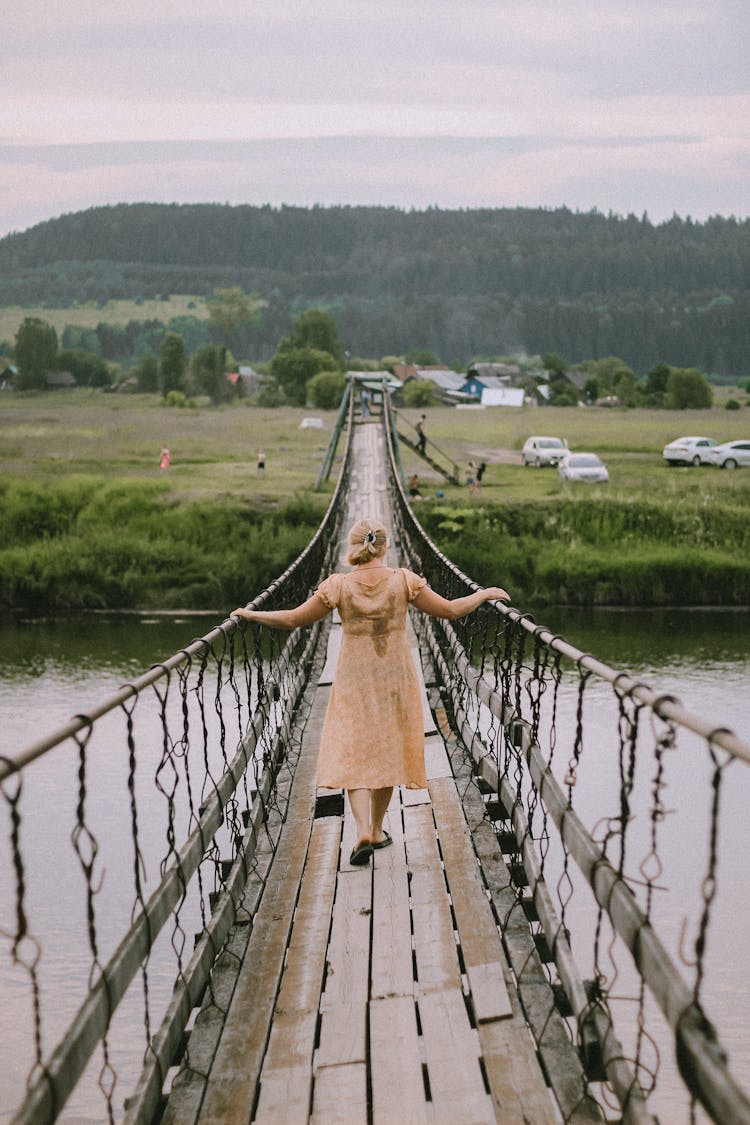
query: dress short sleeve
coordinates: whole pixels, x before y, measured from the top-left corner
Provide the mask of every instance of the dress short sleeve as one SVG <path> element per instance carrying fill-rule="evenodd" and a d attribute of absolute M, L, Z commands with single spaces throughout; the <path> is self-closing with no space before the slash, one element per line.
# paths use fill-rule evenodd
<path fill-rule="evenodd" d="M 421 590 L 427 586 L 427 581 L 424 577 L 420 576 L 405 568 L 401 568 L 406 581 L 409 602 L 413 602 Z"/>
<path fill-rule="evenodd" d="M 320 583 L 315 592 L 321 599 L 329 610 L 333 610 L 338 604 L 340 597 L 342 574 L 334 573 Z"/>

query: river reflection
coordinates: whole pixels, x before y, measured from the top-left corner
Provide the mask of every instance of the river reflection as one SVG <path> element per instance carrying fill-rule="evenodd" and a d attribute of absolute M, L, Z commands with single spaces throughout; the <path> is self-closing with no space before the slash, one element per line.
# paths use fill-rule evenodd
<path fill-rule="evenodd" d="M 11 754 L 56 727 L 214 627 L 214 616 L 84 614 L 68 617 L 0 620 L 0 722 L 4 754 Z M 657 691 L 676 694 L 687 707 L 748 738 L 750 730 L 750 612 L 566 610 L 550 608 L 537 618 L 582 650 L 651 684 Z M 30 870 L 28 896 L 40 932 L 54 932 L 44 943 L 45 1052 L 50 1050 L 69 1019 L 69 1008 L 55 1003 L 73 977 L 84 990 L 90 958 L 80 920 L 60 909 L 64 894 L 72 887 L 75 914 L 81 917 L 84 903 L 79 870 L 55 879 L 53 859 L 66 847 L 75 815 L 76 755 L 63 751 L 53 769 L 38 763 L 29 779 L 24 845 L 43 870 Z M 722 865 L 706 999 L 708 1011 L 718 1025 L 736 1073 L 750 1086 L 750 1052 L 746 1038 L 746 997 L 750 988 L 750 965 L 737 949 L 746 946 L 750 923 L 745 862 L 750 843 L 746 811 L 750 800 L 750 768 L 738 762 L 725 789 L 720 840 Z M 704 864 L 710 778 L 704 746 L 687 743 L 670 764 L 669 799 L 681 812 L 666 823 L 662 846 L 675 883 L 660 899 L 656 914 L 668 929 L 671 952 L 678 946 L 680 925 L 687 911 L 693 919 L 700 904 L 695 896 Z M 6 1121 L 22 1094 L 31 1056 L 33 1031 L 26 976 L 9 968 L 7 940 L 0 940 L 0 1034 L 5 1059 L 0 1083 L 0 1121 Z M 592 682 L 586 693 L 586 727 L 577 807 L 590 823 L 616 800 L 611 757 L 613 721 L 611 690 Z M 117 1015 L 117 1115 L 138 1074 L 144 1044 L 142 999 L 135 994 Z M 123 830 L 123 765 L 104 744 L 90 783 L 103 792 L 100 829 L 103 842 Z M 663 1123 L 689 1120 L 670 1062 L 671 1045 L 665 1034 L 661 1048 L 664 1064 L 655 1104 Z M 0 844 L 0 929 L 13 929 L 13 889 L 9 863 L 7 810 L 3 809 Z M 60 1120 L 82 1122 L 106 1119 L 94 1077 L 69 1106 Z M 575 722 L 576 685 L 565 682 L 559 699 L 560 759 L 566 761 Z M 166 951 L 163 960 L 157 949 L 151 961 L 149 986 L 153 1003 L 169 997 L 174 966 Z M 110 852 L 101 905 L 117 916 L 118 861 L 129 870 L 133 860 Z M 573 948 L 586 973 L 591 917 L 574 903 L 568 918 L 574 939 L 583 930 L 584 940 Z M 148 811 L 156 748 L 144 740 L 140 744 L 144 808 Z M 105 950 L 123 932 L 114 924 L 101 930 Z M 164 839 L 157 813 L 151 826 L 147 817 L 143 832 Z M 622 967 L 617 986 L 624 995 L 633 991 L 627 970 Z M 694 855 L 681 832 L 685 821 L 696 842 Z M 646 766 L 652 753 L 647 731 L 642 753 Z M 122 747 L 122 730 L 113 728 L 112 747 Z M 196 911 L 188 918 L 200 928 Z"/>

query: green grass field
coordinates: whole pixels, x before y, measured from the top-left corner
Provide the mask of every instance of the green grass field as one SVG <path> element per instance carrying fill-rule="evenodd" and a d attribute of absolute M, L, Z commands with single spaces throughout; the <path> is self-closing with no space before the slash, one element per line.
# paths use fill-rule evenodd
<path fill-rule="evenodd" d="M 0 394 L 0 597 L 6 605 L 159 605 L 178 608 L 224 605 L 281 571 L 308 540 L 328 504 L 337 472 L 321 494 L 314 489 L 336 414 L 303 408 L 261 409 L 245 405 L 178 409 L 163 407 L 156 396 L 124 396 L 80 389 L 51 394 Z M 744 413 L 719 410 L 688 413 L 577 410 L 465 411 L 435 408 L 427 411 L 427 434 L 464 469 L 469 458 L 489 463 L 481 496 L 470 496 L 465 486 L 450 486 L 406 449 L 403 456 L 405 471 L 419 470 L 426 501 L 415 510 L 444 551 L 478 581 L 508 583 L 521 604 L 750 604 L 750 470 L 667 468 L 660 453 L 665 442 L 681 434 L 705 433 L 718 439 L 745 436 Z M 561 485 L 554 469 L 523 468 L 518 452 L 531 432 L 564 436 L 572 447 L 599 451 L 611 469 L 609 485 Z M 312 413 L 324 419 L 326 430 L 299 429 L 302 418 Z M 173 454 L 171 467 L 161 474 L 158 455 L 165 441 Z M 260 447 L 266 451 L 266 475 L 259 479 L 255 461 Z M 417 420 L 419 411 L 403 412 L 404 419 Z"/>
<path fill-rule="evenodd" d="M 208 308 L 204 297 L 185 295 L 170 295 L 167 300 L 150 299 L 141 301 L 129 300 L 112 300 L 101 304 L 93 302 L 64 308 L 32 307 L 11 306 L 0 308 L 0 339 L 12 342 L 21 323 L 27 317 L 38 317 L 52 325 L 60 336 L 66 326 L 94 328 L 101 322 L 123 326 L 132 321 L 159 320 L 164 323 L 175 317 L 192 316 L 202 320 L 208 318 Z"/>

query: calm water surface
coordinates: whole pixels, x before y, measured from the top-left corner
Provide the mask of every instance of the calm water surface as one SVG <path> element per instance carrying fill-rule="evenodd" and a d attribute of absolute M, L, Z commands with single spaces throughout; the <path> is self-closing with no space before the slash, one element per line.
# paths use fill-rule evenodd
<path fill-rule="evenodd" d="M 211 629 L 216 619 L 177 614 L 157 617 L 85 615 L 70 618 L 0 621 L 0 727 L 4 754 L 12 753 L 102 699 L 147 668 Z M 643 679 L 657 690 L 678 695 L 689 709 L 750 738 L 750 613 L 580 611 L 548 609 L 537 618 L 584 650 Z M 41 979 L 44 1005 L 43 1044 L 50 1051 L 70 1019 L 70 993 L 84 995 L 91 957 L 84 925 L 85 894 L 79 868 L 59 856 L 70 856 L 70 832 L 75 823 L 76 763 L 74 751 L 62 749 L 31 768 L 25 786 L 22 842 L 26 859 L 31 930 L 44 935 Z M 719 838 L 720 870 L 703 997 L 709 1014 L 718 1026 L 736 1074 L 750 1086 L 750 1049 L 746 1040 L 750 961 L 742 952 L 750 935 L 750 901 L 745 863 L 750 847 L 747 810 L 750 805 L 750 767 L 735 763 L 723 788 Z M 673 956 L 694 941 L 710 823 L 710 770 L 701 740 L 686 738 L 667 764 L 666 802 L 672 811 L 660 828 L 661 875 L 653 914 Z M 132 860 L 121 842 L 130 839 L 129 822 L 123 811 L 124 777 L 122 722 L 117 718 L 92 757 L 89 790 L 98 795 L 90 814 L 101 846 L 105 877 L 98 898 L 102 960 L 108 955 L 127 924 L 131 901 L 119 902 L 118 883 L 122 877 L 132 887 Z M 575 808 L 590 825 L 616 810 L 619 789 L 613 736 L 617 723 L 610 690 L 592 681 L 585 692 L 584 732 Z M 11 967 L 7 939 L 0 934 L 0 1040 L 4 1050 L 0 1081 L 0 1120 L 6 1122 L 23 1089 L 33 1045 L 27 974 Z M 138 1073 L 144 1046 L 142 994 L 137 991 L 118 1015 L 112 1037 L 114 1066 L 120 1078 L 114 1100 L 118 1112 Z M 157 857 L 164 835 L 163 809 L 154 803 L 152 767 L 161 749 L 143 730 L 139 735 L 143 847 Z M 670 1059 L 669 1040 L 653 1017 L 662 1060 L 655 1104 L 663 1123 L 689 1120 Z M 653 759 L 654 732 L 645 728 L 639 736 L 637 785 L 645 805 L 633 828 L 633 873 L 648 848 L 648 799 Z M 176 935 L 165 933 L 149 964 L 149 993 L 155 1010 L 169 999 L 174 964 L 166 949 Z M 9 820 L 5 806 L 0 814 L 0 930 L 13 930 L 13 886 L 8 863 Z M 590 970 L 591 916 L 577 891 L 567 917 L 576 954 L 586 974 Z M 105 1121 L 102 1098 L 91 1075 L 61 1119 L 79 1123 Z M 569 756 L 575 727 L 576 689 L 572 679 L 561 687 L 557 719 L 561 766 Z M 624 956 L 613 952 L 607 975 L 617 981 L 611 992 L 631 1007 L 635 985 Z M 188 946 L 201 923 L 196 903 L 187 903 L 185 921 Z"/>

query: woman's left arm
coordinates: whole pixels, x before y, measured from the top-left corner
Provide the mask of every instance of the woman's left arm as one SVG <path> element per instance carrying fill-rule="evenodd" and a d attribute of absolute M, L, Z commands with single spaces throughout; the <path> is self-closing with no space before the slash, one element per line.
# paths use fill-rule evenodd
<path fill-rule="evenodd" d="M 443 598 L 428 586 L 424 586 L 415 597 L 412 603 L 422 612 L 434 617 L 455 620 L 472 612 L 486 601 L 497 600 L 510 601 L 510 596 L 504 589 L 497 587 L 491 587 L 476 591 L 469 595 L 451 600 Z"/>
<path fill-rule="evenodd" d="M 292 609 L 286 610 L 250 610 L 242 607 L 234 610 L 231 616 L 275 628 L 290 630 L 312 624 L 326 616 L 330 610 L 319 595 L 314 594 L 307 601 Z"/>

